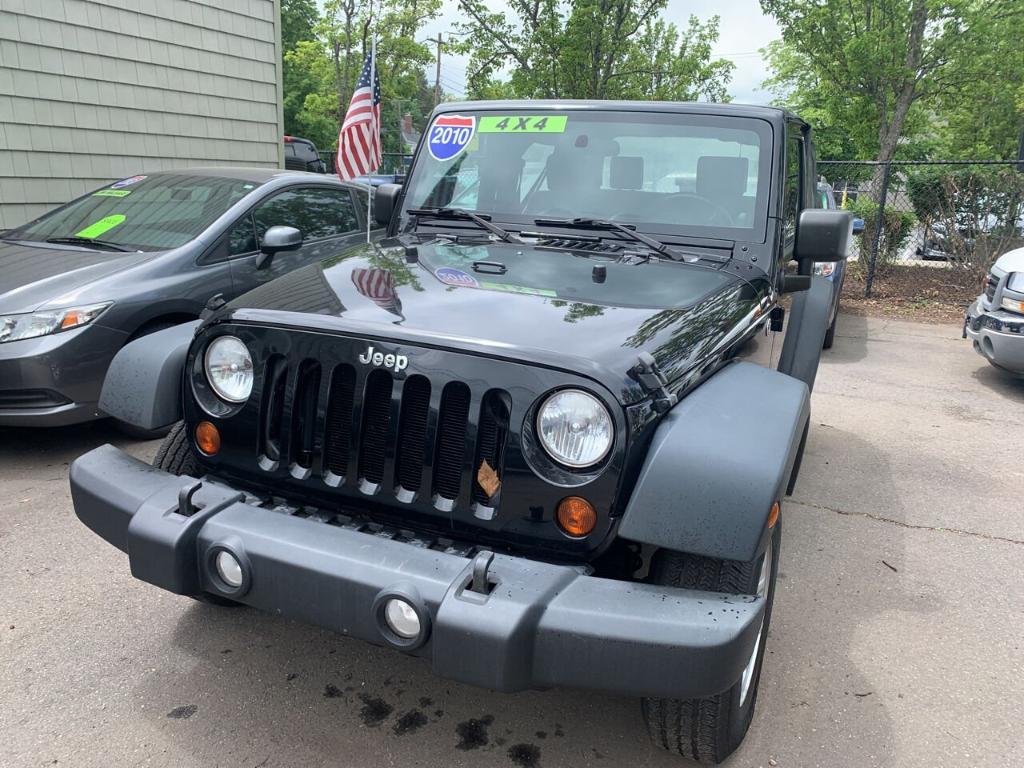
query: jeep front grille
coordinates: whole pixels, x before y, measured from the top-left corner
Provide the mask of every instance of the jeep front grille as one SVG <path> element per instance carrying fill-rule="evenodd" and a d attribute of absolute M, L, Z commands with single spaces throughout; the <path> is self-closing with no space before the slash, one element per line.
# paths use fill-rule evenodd
<path fill-rule="evenodd" d="M 478 480 L 477 471 L 485 460 L 501 480 L 512 399 L 507 392 L 495 388 L 474 393 L 465 381 L 434 381 L 418 373 L 401 377 L 385 369 L 361 370 L 340 361 L 331 369 L 310 358 L 296 364 L 274 355 L 265 368 L 260 418 L 261 467 L 266 473 L 284 467 L 296 478 L 405 503 L 424 498 L 441 512 L 470 503 L 485 518 L 492 514 L 501 492 L 489 495 Z"/>

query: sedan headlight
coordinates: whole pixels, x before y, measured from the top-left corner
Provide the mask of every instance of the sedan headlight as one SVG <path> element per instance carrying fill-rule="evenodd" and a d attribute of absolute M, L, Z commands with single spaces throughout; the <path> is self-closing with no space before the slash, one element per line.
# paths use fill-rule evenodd
<path fill-rule="evenodd" d="M 254 379 L 252 358 L 245 344 L 235 336 L 220 336 L 210 343 L 205 353 L 205 372 L 211 387 L 220 398 L 231 403 L 240 403 L 246 401 L 251 393 Z"/>
<path fill-rule="evenodd" d="M 605 458 L 611 448 L 614 436 L 614 427 L 608 411 L 596 397 L 584 391 L 569 389 L 556 392 L 548 397 L 539 409 L 537 417 L 537 432 L 544 448 L 555 461 L 572 468 L 590 467 Z"/>
<path fill-rule="evenodd" d="M 32 313 L 0 316 L 0 343 L 17 341 L 46 335 L 83 326 L 93 321 L 109 307 L 112 302 L 107 302 L 64 309 L 43 311 Z"/>

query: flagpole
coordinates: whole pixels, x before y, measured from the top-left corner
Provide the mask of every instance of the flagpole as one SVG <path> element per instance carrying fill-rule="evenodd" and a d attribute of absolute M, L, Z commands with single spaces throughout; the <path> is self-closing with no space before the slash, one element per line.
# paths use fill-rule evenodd
<path fill-rule="evenodd" d="M 367 244 L 371 244 L 371 232 L 373 225 L 373 206 L 374 190 L 372 176 L 379 168 L 373 170 L 368 176 L 367 186 L 368 196 L 367 242 Z M 375 57 L 376 38 L 375 33 L 371 40 L 371 68 L 370 73 L 371 105 L 373 100 L 373 96 L 377 75 Z M 377 129 L 379 131 L 379 125 Z"/>

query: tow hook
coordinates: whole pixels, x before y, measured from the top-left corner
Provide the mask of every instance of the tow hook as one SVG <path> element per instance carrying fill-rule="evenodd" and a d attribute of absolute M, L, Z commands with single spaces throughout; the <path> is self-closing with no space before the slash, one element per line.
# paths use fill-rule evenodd
<path fill-rule="evenodd" d="M 472 569 L 472 576 L 469 591 L 482 595 L 488 595 L 491 590 L 491 584 L 489 576 L 489 569 L 494 557 L 494 553 L 490 551 L 485 550 L 480 552 L 473 558 Z"/>
<path fill-rule="evenodd" d="M 185 517 L 190 517 L 201 508 L 192 502 L 195 493 L 203 486 L 200 480 L 195 482 L 182 486 L 178 494 L 178 513 Z"/>

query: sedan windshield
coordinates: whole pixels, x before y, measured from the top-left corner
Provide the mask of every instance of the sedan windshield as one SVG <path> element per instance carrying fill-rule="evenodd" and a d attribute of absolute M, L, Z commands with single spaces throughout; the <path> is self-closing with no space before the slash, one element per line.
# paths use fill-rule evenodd
<path fill-rule="evenodd" d="M 194 239 L 232 205 L 259 185 L 245 180 L 199 175 L 177 174 L 160 174 L 151 176 L 138 176 L 116 182 L 93 192 L 3 235 L 6 240 L 53 242 L 112 250 L 158 251 L 178 247 Z"/>
<path fill-rule="evenodd" d="M 544 219 L 584 217 L 630 224 L 654 233 L 762 241 L 766 228 L 772 133 L 768 122 L 752 118 L 657 112 L 568 111 L 472 112 L 438 116 L 428 130 L 408 183 L 402 225 L 408 227 L 416 218 L 411 209 L 454 208 L 490 216 L 493 221 L 531 226 Z"/>

